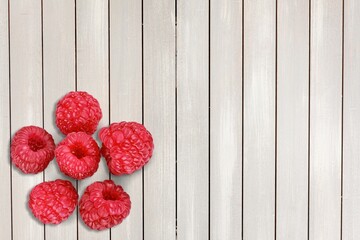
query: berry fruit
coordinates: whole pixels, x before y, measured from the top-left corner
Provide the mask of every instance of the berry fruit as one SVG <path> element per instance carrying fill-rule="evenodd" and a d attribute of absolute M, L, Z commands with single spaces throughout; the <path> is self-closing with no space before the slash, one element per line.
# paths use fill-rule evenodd
<path fill-rule="evenodd" d="M 62 180 L 58 179 L 58 180 L 46 182 L 41 183 L 34 187 L 30 193 L 28 205 L 32 212 L 35 217 L 45 224 L 58 224 L 67 219 L 74 211 L 77 204 L 78 196 L 76 190 L 73 186 L 70 181 Z"/>
<path fill-rule="evenodd" d="M 42 171 L 47 167 L 49 163 L 54 157 L 55 144 L 52 136 L 42 128 L 35 126 L 26 126 L 17 131 L 14 136 L 12 140 L 10 149 L 11 153 L 11 157 L 13 164 L 23 172 L 36 174 Z"/>
<path fill-rule="evenodd" d="M 119 123 L 113 123 L 108 127 L 102 128 L 99 133 L 99 137 L 102 142 L 101 154 L 105 157 L 110 172 L 115 175 L 130 174 L 144 166 L 148 162 L 152 155 L 154 146 L 152 136 L 143 125 L 135 122 L 121 122 Z"/>
<path fill-rule="evenodd" d="M 80 91 L 78 92 L 70 92 L 63 97 L 57 104 L 56 111 L 56 124 L 62 133 L 66 135 L 72 132 L 84 132 L 90 135 L 95 132 L 100 120 L 102 117 L 102 112 L 100 108 L 99 102 L 91 95 L 86 92 Z"/>
<path fill-rule="evenodd" d="M 100 153 L 99 148 L 95 140 L 89 135 L 83 132 L 75 132 L 67 135 L 58 145 L 55 150 L 56 160 L 60 169 L 64 174 L 73 178 L 79 180 L 92 176 L 97 170 L 99 165 L 100 159 Z"/>
<path fill-rule="evenodd" d="M 129 215 L 131 207 L 131 203 L 129 195 L 126 193 L 120 185 L 116 185 L 112 180 L 106 180 L 102 182 L 95 182 L 88 186 L 80 200 L 79 205 L 79 209 L 80 215 L 86 225 L 92 229 L 99 230 L 110 228 L 120 223 Z"/>

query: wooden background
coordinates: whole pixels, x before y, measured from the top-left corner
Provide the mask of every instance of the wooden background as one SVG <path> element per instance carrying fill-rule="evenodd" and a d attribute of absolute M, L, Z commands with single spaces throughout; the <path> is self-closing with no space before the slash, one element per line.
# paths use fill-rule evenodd
<path fill-rule="evenodd" d="M 59 239 L 98 240 L 204 240 L 341 240 L 360 239 L 360 0 L 100 0 L 0 0 L 0 194 L 0 240 L 54 240 Z M 99 127 L 121 120 L 133 120 L 144 123 L 154 136 L 155 152 L 149 164 L 131 176 L 111 177 L 130 194 L 133 203 L 130 216 L 119 226 L 100 232 L 90 231 L 75 214 L 59 226 L 44 226 L 32 217 L 26 206 L 29 190 L 44 180 L 64 178 L 53 161 L 43 174 L 23 175 L 9 163 L 9 139 L 20 127 L 31 124 L 46 127 L 58 143 L 63 137 L 54 126 L 54 110 L 56 101 L 70 90 L 86 90 L 99 100 L 104 115 Z M 103 161 L 97 173 L 91 178 L 78 182 L 72 181 L 80 193 L 93 181 L 107 179 L 110 175 Z"/>

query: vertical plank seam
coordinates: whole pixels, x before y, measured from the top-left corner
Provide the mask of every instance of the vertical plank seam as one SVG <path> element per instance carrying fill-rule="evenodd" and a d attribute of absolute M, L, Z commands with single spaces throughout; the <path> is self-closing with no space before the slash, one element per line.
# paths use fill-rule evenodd
<path fill-rule="evenodd" d="M 8 0 L 8 74 L 9 80 L 8 78 L 9 84 L 9 90 L 8 88 L 9 94 L 9 136 L 11 140 L 11 138 L 12 127 L 11 120 L 12 116 L 11 112 L 11 52 L 10 48 L 11 50 L 10 23 L 10 0 Z M 9 158 L 10 164 L 9 162 L 10 180 L 10 205 L 11 203 L 10 210 L 10 215 L 11 219 L 10 223 L 11 227 L 11 239 L 13 240 L 13 198 L 12 169 L 12 164 L 10 159 Z M 9 149 L 10 147 L 11 141 L 10 139 L 9 144 Z"/>
<path fill-rule="evenodd" d="M 343 155 L 344 153 L 343 148 L 344 144 L 344 137 L 343 139 L 344 134 L 343 130 L 344 116 L 344 43 L 344 28 L 345 24 L 344 19 L 344 14 L 345 0 L 342 0 L 342 74 L 341 78 L 342 76 L 341 82 L 342 80 L 341 87 L 341 203 L 340 224 L 340 239 L 342 240 L 343 232 L 343 163 L 344 159 Z"/>
<path fill-rule="evenodd" d="M 111 29 L 110 20 L 110 0 L 108 0 L 108 10 L 107 8 L 108 14 L 108 50 L 108 90 L 108 123 L 110 126 L 111 120 L 111 95 L 110 97 L 111 91 L 111 87 L 110 89 L 111 83 L 111 77 L 110 70 L 111 70 L 110 63 L 111 55 L 110 48 L 111 50 L 110 41 L 111 32 L 110 34 Z M 112 228 L 110 228 L 109 231 L 109 239 L 111 240 L 112 238 Z M 111 179 L 111 175 L 110 170 L 108 174 L 109 179 Z"/>
<path fill-rule="evenodd" d="M 110 62 L 111 64 L 110 58 L 111 60 L 111 55 L 110 48 L 111 50 L 110 41 L 111 34 L 110 31 L 111 26 L 110 23 L 110 2 L 112 1 L 108 0 L 108 37 L 108 74 L 108 109 L 109 115 L 108 124 L 110 124 L 111 120 L 111 98 L 110 96 L 111 90 L 110 86 L 111 82 L 111 75 L 110 73 L 111 69 Z M 109 171 L 109 177 L 111 180 L 111 175 Z M 111 228 L 110 231 L 111 233 Z"/>
<path fill-rule="evenodd" d="M 210 236 L 211 232 L 210 228 L 211 226 L 211 173 L 211 153 L 210 149 L 211 143 L 211 0 L 208 0 L 208 239 L 210 240 Z"/>
<path fill-rule="evenodd" d="M 308 187 L 308 198 L 307 225 L 307 239 L 309 240 L 310 238 L 310 179 L 310 173 L 311 169 L 310 163 L 311 159 L 310 158 L 311 138 L 310 133 L 311 135 L 311 120 L 310 122 L 311 116 L 311 0 L 309 0 L 309 14 L 308 25 L 309 37 L 308 42 L 309 46 L 308 53 L 308 180 Z"/>
<path fill-rule="evenodd" d="M 42 102 L 42 128 L 44 128 L 44 53 L 43 42 L 44 44 L 43 37 L 43 0 L 40 1 L 41 9 L 41 78 L 42 90 L 41 94 Z M 43 226 L 43 239 L 46 240 L 46 227 L 44 223 Z M 43 180 L 42 178 L 43 183 L 45 180 L 45 171 L 43 171 L 42 176 Z"/>
<path fill-rule="evenodd" d="M 178 34 L 177 25 L 177 4 L 178 0 L 175 0 L 175 239 L 179 238 L 178 237 L 178 220 L 177 222 L 178 214 L 177 200 L 178 190 L 178 185 L 177 181 L 178 175 L 177 165 L 178 155 L 178 150 L 177 146 L 178 142 L 178 138 L 177 134 L 178 130 L 177 122 L 178 116 L 178 107 L 177 86 L 177 38 Z"/>
<path fill-rule="evenodd" d="M 75 44 L 74 54 L 75 62 L 74 66 L 75 68 L 75 91 L 77 91 L 78 84 L 77 82 L 78 78 L 77 71 L 77 60 L 78 62 L 77 53 L 77 0 L 74 0 L 74 25 L 75 32 L 74 36 Z M 77 240 L 79 240 L 79 208 L 77 204 L 76 209 L 76 220 L 77 218 L 76 225 L 76 236 Z M 75 180 L 76 188 L 78 195 L 80 195 L 79 190 L 78 184 L 78 180 Z"/>
<path fill-rule="evenodd" d="M 75 91 L 77 91 L 77 0 L 74 0 L 74 16 L 75 20 L 74 18 L 75 28 L 75 53 L 74 51 L 75 63 Z M 76 181 L 77 183 L 77 180 Z"/>
<path fill-rule="evenodd" d="M 42 94 L 41 98 L 42 98 L 42 126 L 44 129 L 44 53 L 43 42 L 44 44 L 43 37 L 43 0 L 41 0 L 41 76 L 42 90 L 41 94 Z M 45 178 L 45 171 L 43 171 L 43 182 Z M 44 226 L 45 228 L 45 223 Z"/>
<path fill-rule="evenodd" d="M 145 1 L 141 0 L 141 50 L 142 48 L 141 55 L 141 63 L 142 80 L 142 90 L 141 88 L 142 94 L 142 124 L 145 124 L 144 109 L 144 2 Z M 142 216 L 142 239 L 144 240 L 145 238 L 145 189 L 144 178 L 145 174 L 144 173 L 144 168 L 146 167 L 142 167 Z"/>
<path fill-rule="evenodd" d="M 244 238 L 244 92 L 244 49 L 245 45 L 244 40 L 244 10 L 245 0 L 242 0 L 242 57 L 242 74 L 242 90 L 241 88 L 242 94 L 242 102 L 241 107 L 242 113 L 242 126 L 241 124 L 242 132 L 242 137 L 241 135 L 242 140 L 241 145 L 242 143 L 241 162 L 242 167 L 241 172 L 241 239 L 243 240 Z"/>
<path fill-rule="evenodd" d="M 277 119 L 278 101 L 277 103 L 278 98 L 277 93 L 278 95 L 278 64 L 277 60 L 278 52 L 278 2 L 279 1 L 275 0 L 275 141 L 275 157 L 274 162 L 275 162 L 274 166 L 275 172 L 275 186 L 274 193 L 275 191 L 274 202 L 274 213 L 275 211 L 274 218 L 274 239 L 276 240 L 277 238 L 277 152 L 278 148 L 277 141 L 277 123 L 278 117 Z"/>

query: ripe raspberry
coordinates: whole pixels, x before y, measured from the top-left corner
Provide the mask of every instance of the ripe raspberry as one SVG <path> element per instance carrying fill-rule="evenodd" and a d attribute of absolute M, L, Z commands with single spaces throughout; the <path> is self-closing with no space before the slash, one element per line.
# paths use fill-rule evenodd
<path fill-rule="evenodd" d="M 130 174 L 139 169 L 147 163 L 152 156 L 154 145 L 152 136 L 143 125 L 135 122 L 122 122 L 118 123 L 113 123 L 108 127 L 100 129 L 99 136 L 102 142 L 101 152 L 105 158 L 110 172 L 115 175 Z"/>
<path fill-rule="evenodd" d="M 72 132 L 85 132 L 90 135 L 95 132 L 99 122 L 102 117 L 102 114 L 99 103 L 94 97 L 86 92 L 70 92 L 63 97 L 57 104 L 56 113 L 56 124 L 62 133 L 66 135 Z"/>
<path fill-rule="evenodd" d="M 92 229 L 99 230 L 110 228 L 116 225 L 121 223 L 130 213 L 131 203 L 129 195 L 126 193 L 120 185 L 115 185 L 112 180 L 106 180 L 102 182 L 95 182 L 88 186 L 80 200 L 79 205 L 79 210 L 81 217 L 86 225 Z"/>
<path fill-rule="evenodd" d="M 92 176 L 97 170 L 99 165 L 100 157 L 100 153 L 99 148 L 95 140 L 89 135 L 83 132 L 75 132 L 67 135 L 58 145 L 55 150 L 56 160 L 60 169 L 64 174 L 73 178 L 79 180 Z"/>
<path fill-rule="evenodd" d="M 77 203 L 78 197 L 76 190 L 69 181 L 59 179 L 54 181 L 44 182 L 39 184 L 33 188 L 29 196 L 29 200 L 28 205 L 32 212 L 35 217 L 45 224 L 58 224 L 65 220 L 72 214 L 75 209 Z"/>
<path fill-rule="evenodd" d="M 35 126 L 26 126 L 17 131 L 12 139 L 10 151 L 11 151 L 11 158 L 16 167 L 20 169 L 23 173 L 32 173 L 36 174 L 42 171 L 47 167 L 49 163 L 54 157 L 55 144 L 53 138 L 47 131 L 42 128 Z"/>

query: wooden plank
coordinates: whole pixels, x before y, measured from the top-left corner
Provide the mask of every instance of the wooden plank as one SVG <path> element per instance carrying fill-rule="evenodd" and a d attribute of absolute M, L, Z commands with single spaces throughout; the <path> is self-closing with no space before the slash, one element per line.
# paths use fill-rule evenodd
<path fill-rule="evenodd" d="M 177 14 L 178 23 L 177 36 L 177 52 L 178 56 L 177 67 L 177 146 L 177 235 L 179 240 L 209 239 L 209 182 L 209 63 L 209 2 L 204 0 L 200 1 L 178 1 Z"/>
<path fill-rule="evenodd" d="M 22 0 L 20 1 L 11 1 L 10 6 L 10 17 L 11 29 L 10 27 L 11 51 L 10 53 L 11 61 L 11 131 L 12 135 L 23 126 L 30 125 L 43 126 L 42 91 L 42 41 L 41 37 L 42 33 L 41 22 L 41 1 Z M 22 173 L 15 167 L 13 167 L 12 178 L 13 240 L 34 239 L 44 239 L 44 226 L 41 222 L 34 218 L 27 206 L 28 200 L 28 194 L 35 185 L 43 181 L 43 173 L 35 175 L 32 174 L 26 175 Z"/>
<path fill-rule="evenodd" d="M 125 0 L 127 1 L 110 1 L 110 87 L 110 104 L 111 108 L 110 115 L 111 122 L 130 121 L 142 122 L 142 20 L 141 1 Z M 118 177 L 110 176 L 116 183 L 122 185 L 131 198 L 132 205 L 131 212 L 126 221 L 111 230 L 111 240 L 130 239 L 139 240 L 143 238 L 143 232 L 142 227 L 143 223 L 142 204 L 142 171 L 140 170 L 131 175 Z"/>
<path fill-rule="evenodd" d="M 76 18 L 77 40 L 77 90 L 83 90 L 88 92 L 94 96 L 99 102 L 102 110 L 103 116 L 97 129 L 109 125 L 109 96 L 108 45 L 108 1 L 96 0 L 77 0 L 76 5 Z M 109 172 L 103 158 L 100 163 L 99 168 L 93 176 L 84 180 L 78 182 L 79 192 L 82 195 L 86 187 L 95 181 L 102 181 L 109 178 Z M 78 229 L 79 233 L 79 240 L 104 239 L 109 239 L 110 235 L 110 230 L 104 230 L 100 232 L 91 230 L 79 219 Z M 93 137 L 98 140 L 99 147 L 101 146 L 96 132 Z"/>
<path fill-rule="evenodd" d="M 175 81 L 175 1 L 171 0 L 152 0 L 148 1 L 144 1 L 143 11 L 144 25 L 143 29 L 144 39 L 144 49 L 143 47 L 144 60 L 144 124 L 153 135 L 155 148 L 153 156 L 149 163 L 144 169 L 144 237 L 148 240 L 175 240 L 176 222 L 176 215 L 175 168 L 176 164 L 175 151 Z"/>
<path fill-rule="evenodd" d="M 2 130 L 0 133 L 0 160 L 0 167 L 1 171 L 0 178 L 0 191 L 3 195 L 0 199 L 0 212 L 1 218 L 0 227 L 1 239 L 11 239 L 12 232 L 11 231 L 11 166 L 9 153 L 10 123 L 10 111 L 9 102 L 10 98 L 9 91 L 9 49 L 8 14 L 8 0 L 1 0 L 0 3 L 0 77 L 1 81 L 0 96 L 0 127 Z"/>
<path fill-rule="evenodd" d="M 244 112 L 244 162 L 243 217 L 243 229 L 244 239 L 274 239 L 275 193 L 275 16 L 276 12 L 275 1 L 269 0 L 249 0 L 244 2 Z"/>
<path fill-rule="evenodd" d="M 51 133 L 56 143 L 60 142 L 64 137 L 55 125 L 55 115 L 54 115 L 56 104 L 67 92 L 75 90 L 75 24 L 74 1 L 70 0 L 59 1 L 55 0 L 47 0 L 43 2 L 43 44 L 44 66 L 44 128 Z M 76 239 L 77 235 L 77 215 L 75 211 L 67 220 L 59 225 L 47 225 L 45 231 L 45 235 L 47 239 Z M 76 186 L 76 182 L 60 172 L 55 160 L 49 164 L 45 172 L 45 178 L 47 181 L 61 178 L 69 180 Z"/>
<path fill-rule="evenodd" d="M 241 239 L 241 237 L 242 205 L 242 178 L 241 174 L 242 170 L 242 67 L 242 2 L 229 0 L 212 0 L 210 5 L 211 27 L 210 31 L 211 35 L 211 48 L 210 79 L 211 91 L 210 98 L 211 106 L 210 121 L 211 125 L 210 160 L 210 232 L 211 239 Z"/>
<path fill-rule="evenodd" d="M 327 239 L 325 240 L 340 239 L 341 209 L 341 105 L 342 83 L 342 2 L 335 0 L 320 0 L 311 2 L 311 63 L 310 70 L 311 74 L 310 97 L 310 201 L 309 232 L 310 240 Z"/>
<path fill-rule="evenodd" d="M 278 3 L 278 45 L 277 94 L 277 196 L 277 240 L 303 240 L 307 239 L 308 209 L 308 134 L 309 64 L 309 4 L 307 1 L 297 0 L 292 1 L 280 0 Z"/>
<path fill-rule="evenodd" d="M 360 90 L 360 71 L 359 67 L 360 63 L 360 14 L 360 2 L 355 0 L 346 0 L 344 6 L 344 68 L 344 99 L 343 148 L 344 148 L 343 157 L 343 231 L 342 240 L 356 240 L 360 234 L 359 223 L 360 225 L 360 175 L 359 177 L 360 167 L 359 159 L 360 153 L 360 129 L 359 125 L 360 117 L 360 98 L 359 94 Z"/>

